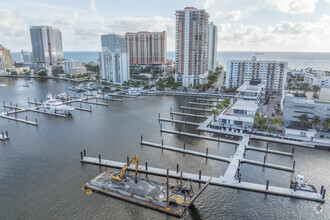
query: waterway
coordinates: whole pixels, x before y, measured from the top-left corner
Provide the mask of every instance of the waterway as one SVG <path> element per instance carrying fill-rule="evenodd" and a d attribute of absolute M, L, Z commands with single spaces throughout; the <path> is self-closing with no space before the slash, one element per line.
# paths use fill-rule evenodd
<path fill-rule="evenodd" d="M 103 158 L 125 162 L 128 155 L 131 159 L 135 153 L 139 155 L 141 165 L 148 161 L 148 166 L 175 170 L 177 162 L 183 172 L 197 173 L 201 169 L 203 175 L 218 176 L 223 175 L 227 167 L 226 163 L 213 161 L 167 151 L 146 147 L 141 148 L 139 143 L 141 134 L 148 141 L 159 143 L 164 139 L 164 144 L 172 146 L 182 146 L 185 141 L 187 149 L 203 152 L 209 147 L 209 153 L 229 157 L 234 154 L 234 145 L 212 142 L 180 137 L 170 134 L 159 134 L 158 112 L 163 117 L 170 118 L 169 111 L 171 106 L 176 112 L 180 103 L 187 106 L 188 98 L 174 97 L 151 96 L 134 99 L 125 99 L 121 102 L 109 102 L 109 107 L 93 106 L 93 113 L 75 111 L 71 118 L 59 118 L 33 113 L 22 113 L 17 116 L 23 118 L 27 115 L 30 121 L 38 117 L 39 127 L 31 126 L 0 118 L 0 131 L 8 130 L 11 138 L 9 142 L 0 142 L 0 219 L 175 219 L 175 218 L 125 202 L 94 193 L 87 195 L 81 189 L 82 185 L 97 175 L 102 169 L 93 165 L 83 165 L 79 162 L 81 150 L 86 149 L 87 155 L 97 157 L 99 153 Z M 330 219 L 329 192 L 327 194 L 327 201 L 324 205 L 314 202 L 220 187 L 210 186 L 196 201 L 193 207 L 184 215 L 183 219 Z M 296 160 L 296 173 L 302 174 L 319 190 L 322 184 L 330 191 L 330 151 L 301 148 L 296 147 L 294 159 L 274 155 L 267 155 L 267 161 L 276 164 L 292 166 L 293 160 Z M 24 79 L 0 78 L 0 82 L 8 84 L 6 88 L 0 88 L 0 101 L 16 103 L 20 106 L 27 106 L 27 97 L 45 100 L 48 91 L 54 94 L 63 92 L 70 86 L 68 82 L 57 80 L 34 80 L 30 87 L 23 87 Z M 288 187 L 293 174 L 249 165 L 242 165 L 242 181 L 265 183 L 269 179 L 271 185 Z M 175 125 L 164 123 L 163 128 L 194 132 L 194 127 Z M 248 151 L 246 158 L 263 161 L 264 153 Z M 293 147 L 270 143 L 270 149 L 290 152 Z M 251 142 L 256 146 L 265 147 L 265 142 Z M 150 179 L 165 181 L 165 179 L 148 175 Z M 1 105 L 0 112 L 4 111 Z M 181 120 L 180 116 L 175 117 Z"/>

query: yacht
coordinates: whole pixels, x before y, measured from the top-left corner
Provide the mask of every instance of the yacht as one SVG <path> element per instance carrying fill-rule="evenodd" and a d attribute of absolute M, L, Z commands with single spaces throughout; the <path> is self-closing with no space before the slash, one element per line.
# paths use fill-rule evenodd
<path fill-rule="evenodd" d="M 53 98 L 52 96 L 53 95 L 49 93 L 47 96 L 47 101 L 43 102 L 41 106 L 41 108 L 43 108 L 45 112 L 53 113 L 57 114 L 70 115 L 72 111 L 76 110 L 72 107 L 67 105 L 64 105 L 62 101 L 58 99 Z"/>
<path fill-rule="evenodd" d="M 0 83 L 0 88 L 8 86 L 4 83 Z"/>

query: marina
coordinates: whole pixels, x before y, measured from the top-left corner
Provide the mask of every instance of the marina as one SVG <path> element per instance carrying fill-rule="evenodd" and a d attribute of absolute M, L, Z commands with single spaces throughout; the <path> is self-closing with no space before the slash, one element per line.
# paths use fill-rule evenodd
<path fill-rule="evenodd" d="M 295 207 L 295 203 L 284 197 L 300 199 L 296 202 L 304 205 L 306 210 L 311 209 L 318 203 L 311 204 L 302 200 L 308 200 L 323 203 L 328 200 L 326 192 L 329 186 L 321 179 L 311 178 L 312 172 L 306 170 L 315 169 L 314 165 L 309 163 L 305 168 L 302 164 L 306 157 L 301 154 L 317 152 L 322 158 L 319 150 L 308 147 L 298 147 L 298 141 L 293 141 L 297 146 L 286 145 L 274 137 L 259 139 L 259 135 L 235 131 L 213 129 L 202 125 L 207 121 L 212 120 L 212 116 L 195 114 L 194 110 L 185 109 L 186 112 L 170 111 L 171 119 L 161 118 L 158 112 L 162 115 L 167 113 L 166 109 L 173 107 L 173 99 L 178 107 L 188 104 L 189 100 L 177 97 L 142 97 L 136 100 L 132 99 L 114 103 L 106 108 L 93 108 L 93 120 L 105 120 L 109 125 L 114 124 L 119 126 L 117 131 L 108 132 L 111 138 L 104 137 L 105 140 L 93 139 L 105 147 L 100 147 L 82 137 L 91 135 L 86 128 L 94 125 L 96 130 L 100 126 L 89 120 L 91 116 L 73 111 L 73 117 L 67 120 L 61 120 L 41 112 L 38 121 L 42 122 L 42 129 L 28 134 L 34 136 L 40 133 L 42 141 L 43 130 L 54 126 L 58 128 L 56 136 L 46 138 L 51 142 L 49 147 L 43 145 L 38 148 L 48 151 L 53 150 L 62 157 L 66 159 L 58 166 L 74 167 L 78 174 L 61 179 L 62 174 L 55 174 L 49 180 L 59 179 L 64 184 L 75 183 L 76 193 L 82 195 L 80 202 L 84 202 L 91 199 L 94 203 L 93 207 L 98 210 L 110 205 L 118 210 L 123 210 L 127 207 L 138 212 L 139 216 L 156 218 L 160 216 L 160 212 L 178 217 L 192 216 L 192 207 L 197 207 L 201 216 L 208 217 L 218 214 L 224 201 L 239 200 L 245 201 L 249 198 L 253 198 L 259 206 L 270 205 Z M 150 181 L 159 183 L 166 188 L 167 168 L 170 186 L 174 188 L 180 186 L 181 176 L 183 181 L 192 181 L 193 187 L 201 183 L 201 188 L 197 187 L 194 194 L 199 197 L 190 197 L 191 205 L 183 207 L 178 206 L 173 203 L 169 205 L 170 211 L 164 209 L 167 205 L 166 201 L 161 200 L 153 202 L 145 199 L 148 194 L 128 190 L 134 193 L 129 195 L 123 190 L 108 182 L 104 182 L 109 189 L 97 186 L 98 181 L 108 181 L 105 175 L 111 175 L 124 167 L 128 163 L 120 161 L 133 152 L 140 156 L 140 162 L 138 166 L 139 182 L 144 185 Z M 64 152 L 72 152 L 64 156 L 57 148 L 58 141 L 53 141 L 60 135 L 65 137 L 66 133 L 71 136 L 75 142 L 85 146 L 91 156 L 82 155 L 81 162 L 81 167 L 76 165 L 77 160 L 73 160 L 70 154 L 79 151 L 79 146 L 73 143 L 74 149 L 59 147 Z M 151 127 L 145 125 L 146 121 L 143 117 L 136 119 L 135 115 L 130 116 L 117 112 L 115 117 L 111 115 L 110 120 L 99 116 L 105 112 L 110 115 L 118 108 L 124 106 L 129 106 L 133 109 L 144 109 Z M 24 102 L 19 101 L 17 105 L 5 104 L 4 108 L 9 109 L 8 114 L 14 118 L 18 115 L 30 112 L 27 116 L 32 118 L 30 111 L 22 111 L 29 108 L 34 109 L 41 106 L 38 97 L 25 109 Z M 11 141 L 6 143 L 6 148 L 10 147 L 24 136 L 24 130 L 28 131 L 27 127 L 14 123 L 8 123 L 3 119 L 4 125 L 3 130 L 13 131 L 13 125 L 20 130 L 16 133 L 11 132 Z M 133 120 L 139 120 L 134 125 L 134 129 L 128 126 L 128 132 L 134 134 L 130 140 L 125 140 L 118 132 L 125 128 Z M 130 165 L 127 170 L 127 178 L 131 180 L 130 184 L 134 187 L 135 169 L 134 165 Z M 79 98 L 93 102 L 98 97 L 102 98 L 101 94 L 88 95 Z M 72 136 L 72 131 L 63 128 L 74 126 L 81 135 Z M 76 105 L 86 109 L 88 103 L 78 102 L 71 102 L 72 107 Z M 213 213 L 208 205 L 204 205 L 206 201 L 211 201 L 212 206 L 216 206 L 218 210 Z M 61 189 L 56 192 L 65 197 L 64 194 L 73 195 L 69 190 Z M 87 194 L 91 191 L 105 196 L 101 196 L 90 194 L 86 195 L 80 190 L 83 184 Z M 148 110 L 144 108 L 150 102 L 157 107 Z M 304 187 L 307 178 L 315 187 Z M 297 174 L 303 174 L 304 179 L 301 185 Z M 121 145 L 130 151 L 120 152 Z M 141 206 L 149 209 L 142 209 L 145 214 L 139 213 Z M 8 103 L 16 98 L 8 99 L 1 98 Z M 26 150 L 32 151 L 33 146 L 26 146 Z M 140 134 L 146 136 L 148 141 L 140 138 Z M 212 194 L 216 194 L 219 199 L 213 198 Z M 85 166 L 90 163 L 97 166 Z M 267 197 L 261 194 L 277 196 Z M 85 185 L 86 181 L 94 183 Z M 85 204 L 79 204 L 87 209 Z M 297 183 L 293 179 L 297 176 Z M 209 187 L 205 187 L 209 180 Z M 249 191 L 248 195 L 242 191 Z M 235 210 L 239 207 L 230 207 Z M 166 106 L 162 103 L 169 102 Z M 136 128 L 140 131 L 136 134 Z M 69 146 L 63 142 L 63 146 Z M 259 208 L 255 211 L 261 212 Z M 296 213 L 293 208 L 291 212 Z M 142 148 L 137 147 L 142 144 Z"/>

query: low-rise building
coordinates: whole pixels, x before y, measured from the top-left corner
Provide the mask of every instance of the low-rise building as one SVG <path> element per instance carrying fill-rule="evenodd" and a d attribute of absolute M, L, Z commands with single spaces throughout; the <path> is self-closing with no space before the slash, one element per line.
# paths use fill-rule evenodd
<path fill-rule="evenodd" d="M 82 66 L 80 67 L 71 68 L 69 74 L 72 79 L 73 76 L 78 77 L 79 75 L 83 75 L 87 73 L 87 71 L 86 67 Z"/>
<path fill-rule="evenodd" d="M 11 67 L 13 68 L 8 68 L 8 70 L 12 73 L 14 72 L 19 75 L 22 74 L 30 73 L 30 67 Z"/>
<path fill-rule="evenodd" d="M 315 116 L 319 116 L 322 122 L 325 119 L 330 117 L 330 102 L 324 101 L 313 100 L 311 99 L 299 97 L 295 97 L 291 94 L 287 94 L 284 98 L 283 107 L 283 120 L 286 126 L 295 126 L 300 124 L 300 116 L 304 114 L 306 114 L 308 117 L 309 122 L 312 123 L 311 122 Z"/>
<path fill-rule="evenodd" d="M 330 88 L 330 72 L 318 70 L 310 73 L 305 73 L 304 78 L 304 82 L 310 83 L 308 84 L 311 86 L 316 85 L 322 88 Z"/>
<path fill-rule="evenodd" d="M 237 93 L 234 97 L 235 100 L 241 99 L 245 100 L 249 100 L 254 101 L 257 103 L 261 102 L 264 100 L 266 91 L 266 81 L 263 81 L 259 79 L 254 79 L 256 80 L 251 80 L 248 82 L 246 82 L 237 89 Z"/>
<path fill-rule="evenodd" d="M 298 127 L 291 126 L 286 128 L 285 129 L 285 135 L 288 137 L 299 137 L 314 138 L 317 133 L 318 132 L 314 129 L 310 129 L 306 127 L 302 127 L 298 126 Z"/>
<path fill-rule="evenodd" d="M 230 131 L 233 129 L 238 129 L 239 132 L 242 132 L 244 130 L 251 130 L 254 123 L 254 117 L 256 114 L 258 110 L 258 104 L 253 101 L 244 100 L 240 99 L 234 104 L 222 112 L 217 116 L 217 120 L 210 123 L 210 128 L 221 129 Z"/>

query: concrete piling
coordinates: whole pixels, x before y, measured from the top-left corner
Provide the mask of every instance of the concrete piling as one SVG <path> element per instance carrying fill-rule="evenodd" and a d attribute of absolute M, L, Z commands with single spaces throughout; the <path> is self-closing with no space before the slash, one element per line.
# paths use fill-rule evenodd
<path fill-rule="evenodd" d="M 326 191 L 326 189 L 323 190 L 322 199 L 325 199 Z"/>
<path fill-rule="evenodd" d="M 269 186 L 269 180 L 267 180 L 266 186 L 266 190 L 268 190 Z"/>
<path fill-rule="evenodd" d="M 177 174 L 179 171 L 179 164 L 177 164 Z"/>
<path fill-rule="evenodd" d="M 101 155 L 99 153 L 99 163 L 101 163 Z"/>
<path fill-rule="evenodd" d="M 264 157 L 264 162 L 263 162 L 265 165 L 266 161 L 266 154 Z"/>
<path fill-rule="evenodd" d="M 324 186 L 323 184 L 321 187 L 320 194 L 322 195 L 323 194 Z"/>
<path fill-rule="evenodd" d="M 146 161 L 145 164 L 146 172 L 148 169 L 148 163 Z"/>
<path fill-rule="evenodd" d="M 294 154 L 294 146 L 292 149 L 292 154 Z"/>
<path fill-rule="evenodd" d="M 86 150 L 84 148 L 83 152 L 85 158 L 86 156 Z"/>
<path fill-rule="evenodd" d="M 127 165 L 129 162 L 129 156 L 127 156 Z"/>
<path fill-rule="evenodd" d="M 80 152 L 81 160 L 83 160 L 83 152 Z"/>
<path fill-rule="evenodd" d="M 166 199 L 167 205 L 167 209 L 169 206 L 169 170 L 167 167 L 166 171 L 167 169 L 167 195 Z"/>
<path fill-rule="evenodd" d="M 199 180 L 201 180 L 201 170 L 199 170 Z"/>
<path fill-rule="evenodd" d="M 206 150 L 206 155 L 208 155 L 208 147 Z"/>
<path fill-rule="evenodd" d="M 294 161 L 293 164 L 293 169 L 295 169 L 295 165 L 296 161 Z"/>

